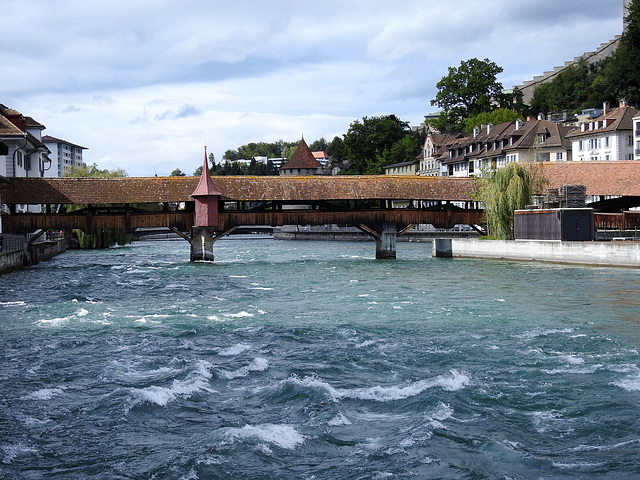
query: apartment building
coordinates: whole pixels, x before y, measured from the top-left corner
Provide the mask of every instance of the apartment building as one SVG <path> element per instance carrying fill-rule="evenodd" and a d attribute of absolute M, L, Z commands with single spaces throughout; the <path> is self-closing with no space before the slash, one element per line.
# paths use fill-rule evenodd
<path fill-rule="evenodd" d="M 637 109 L 627 106 L 623 100 L 618 107 L 611 109 L 607 103 L 604 104 L 602 114 L 596 117 L 580 123 L 580 127 L 568 136 L 572 143 L 572 155 L 574 161 L 607 161 L 632 160 L 636 157 L 634 120 L 640 113 Z"/>
<path fill-rule="evenodd" d="M 45 172 L 45 177 L 62 177 L 66 169 L 72 166 L 83 166 L 83 151 L 87 148 L 47 135 L 41 138 L 43 143 L 50 151 L 49 157 L 51 160 L 51 168 Z"/>

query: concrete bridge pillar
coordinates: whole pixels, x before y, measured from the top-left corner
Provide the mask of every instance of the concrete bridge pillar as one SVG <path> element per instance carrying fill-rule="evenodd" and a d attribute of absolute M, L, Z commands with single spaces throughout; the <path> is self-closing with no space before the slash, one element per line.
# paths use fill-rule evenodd
<path fill-rule="evenodd" d="M 393 223 L 384 223 L 382 231 L 379 237 L 376 238 L 376 259 L 396 259 L 396 250 L 397 234 L 396 225 Z"/>
<path fill-rule="evenodd" d="M 214 261 L 213 246 L 215 240 L 214 239 L 215 232 L 213 227 L 200 227 L 194 226 L 192 229 L 192 237 L 190 241 L 191 249 L 190 259 L 192 262 L 197 261 Z"/>

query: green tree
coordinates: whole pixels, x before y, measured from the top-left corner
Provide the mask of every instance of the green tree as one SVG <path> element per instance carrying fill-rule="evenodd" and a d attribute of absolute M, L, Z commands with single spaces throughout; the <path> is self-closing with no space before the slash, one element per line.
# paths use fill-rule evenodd
<path fill-rule="evenodd" d="M 435 126 L 443 130 L 451 131 L 455 129 L 461 130 L 463 120 L 468 117 L 477 115 L 483 112 L 489 112 L 493 110 L 493 102 L 500 98 L 503 88 L 501 83 L 497 79 L 497 75 L 504 70 L 489 59 L 481 60 L 474 58 L 466 61 L 462 61 L 459 67 L 449 67 L 448 74 L 437 83 L 438 92 L 431 104 L 441 107 L 443 111 Z"/>
<path fill-rule="evenodd" d="M 177 168 L 170 173 L 170 176 L 186 176 L 186 174 L 179 169 Z"/>
<path fill-rule="evenodd" d="M 631 105 L 640 105 L 640 0 L 632 0 L 629 6 L 628 14 L 625 18 L 626 26 L 618 47 L 610 59 L 606 69 L 606 78 L 608 86 L 615 100 L 625 99 Z"/>
<path fill-rule="evenodd" d="M 328 151 L 327 152 L 330 156 L 333 163 L 339 163 L 344 162 L 347 158 L 347 151 L 344 142 L 343 138 L 336 136 L 331 142 L 328 147 Z"/>
<path fill-rule="evenodd" d="M 509 122 L 517 120 L 520 116 L 517 112 L 506 108 L 502 108 L 491 112 L 484 112 L 466 119 L 464 123 L 464 132 L 470 134 L 473 132 L 474 128 L 482 125 L 483 124 L 489 124 L 497 125 L 501 123 Z"/>
<path fill-rule="evenodd" d="M 224 153 L 223 158 L 224 160 L 233 161 L 235 161 L 241 158 L 238 152 L 238 150 L 228 150 Z"/>
<path fill-rule="evenodd" d="M 486 172 L 480 179 L 479 199 L 484 205 L 485 218 L 489 235 L 495 238 L 504 240 L 513 239 L 514 234 L 513 227 L 513 219 L 514 211 L 520 209 L 531 203 L 532 189 L 532 180 L 528 167 L 522 164 L 513 162 L 504 167 Z"/>
<path fill-rule="evenodd" d="M 615 100 L 612 96 L 611 89 L 607 87 L 605 78 L 607 66 L 611 60 L 606 59 L 590 65 L 584 59 L 566 68 L 551 81 L 540 85 L 535 90 L 531 102 L 531 111 L 535 114 L 567 111 L 573 113 L 589 107 L 600 105 L 605 101 Z"/>
<path fill-rule="evenodd" d="M 321 137 L 321 138 L 315 141 L 309 145 L 310 150 L 313 151 L 323 151 L 327 152 L 329 148 L 328 149 L 328 144 L 324 138 L 325 137 Z"/>
<path fill-rule="evenodd" d="M 107 169 L 99 169 L 95 163 L 89 166 L 85 165 L 72 165 L 66 169 L 63 175 L 65 177 L 73 177 L 77 178 L 88 177 L 111 178 L 124 177 L 129 177 L 126 171 L 119 168 L 111 170 Z"/>
<path fill-rule="evenodd" d="M 420 151 L 421 146 L 424 142 L 421 143 L 418 136 L 408 134 L 393 144 L 390 149 L 384 151 L 378 158 L 376 170 L 382 172 L 384 166 L 412 161 L 416 160 L 416 158 Z"/>
<path fill-rule="evenodd" d="M 377 117 L 363 117 L 362 121 L 357 120 L 352 123 L 344 139 L 348 159 L 350 163 L 347 174 L 382 174 L 382 156 L 387 155 L 393 145 L 410 133 L 409 123 L 401 121 L 395 114 Z"/>

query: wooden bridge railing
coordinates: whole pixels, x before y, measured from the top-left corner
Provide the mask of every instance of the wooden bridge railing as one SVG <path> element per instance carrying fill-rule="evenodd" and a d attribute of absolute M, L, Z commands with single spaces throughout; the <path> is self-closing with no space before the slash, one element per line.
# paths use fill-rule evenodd
<path fill-rule="evenodd" d="M 189 231 L 193 225 L 193 212 L 163 212 L 161 213 L 124 213 L 89 215 L 85 214 L 19 214 L 3 216 L 3 229 L 8 232 L 25 234 L 40 229 L 67 230 L 80 229 L 87 233 L 105 229 L 116 229 L 126 232 L 132 232 L 139 228 L 174 227 L 182 231 Z"/>
<path fill-rule="evenodd" d="M 363 224 L 375 229 L 386 223 L 396 223 L 399 228 L 412 224 L 430 224 L 442 228 L 452 228 L 457 224 L 481 225 L 483 221 L 481 210 L 467 210 L 439 211 L 415 209 L 381 209 L 346 211 L 332 211 L 301 209 L 257 212 L 239 211 L 228 211 L 220 212 L 217 230 L 224 231 L 237 226 L 264 225 L 276 226 L 289 225 L 323 225 L 330 224 L 359 225 Z M 103 229 L 117 229 L 126 232 L 132 232 L 139 228 L 174 227 L 181 231 L 189 231 L 193 226 L 193 212 L 163 212 L 161 213 L 123 213 L 77 214 L 19 214 L 3 216 L 4 231 L 15 233 L 23 233 L 33 232 L 39 229 L 70 230 L 78 228 L 88 233 Z"/>

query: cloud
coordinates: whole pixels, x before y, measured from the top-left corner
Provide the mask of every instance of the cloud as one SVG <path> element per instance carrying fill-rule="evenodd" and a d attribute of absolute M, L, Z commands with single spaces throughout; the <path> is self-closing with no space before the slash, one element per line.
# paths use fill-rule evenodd
<path fill-rule="evenodd" d="M 303 132 L 308 140 L 345 134 L 351 122 L 362 117 L 393 113 L 415 125 L 434 109 L 430 105 L 438 81 L 447 73 L 447 68 L 473 57 L 490 59 L 505 69 L 499 80 L 508 88 L 597 46 L 622 31 L 622 0 L 606 0 L 515 2 L 504 0 L 460 0 L 454 4 L 444 0 L 407 0 L 401 4 L 380 0 L 293 0 L 214 2 L 207 0 L 95 0 L 32 0 L 3 5 L 3 16 L 10 19 L 0 32 L 0 61 L 3 66 L 3 80 L 0 84 L 0 102 L 46 124 L 46 133 L 88 147 L 84 158 L 102 168 L 123 168 L 133 175 L 164 175 L 177 168 L 189 173 L 200 165 L 205 141 L 218 160 L 226 151 L 252 141 L 298 140 Z"/>

